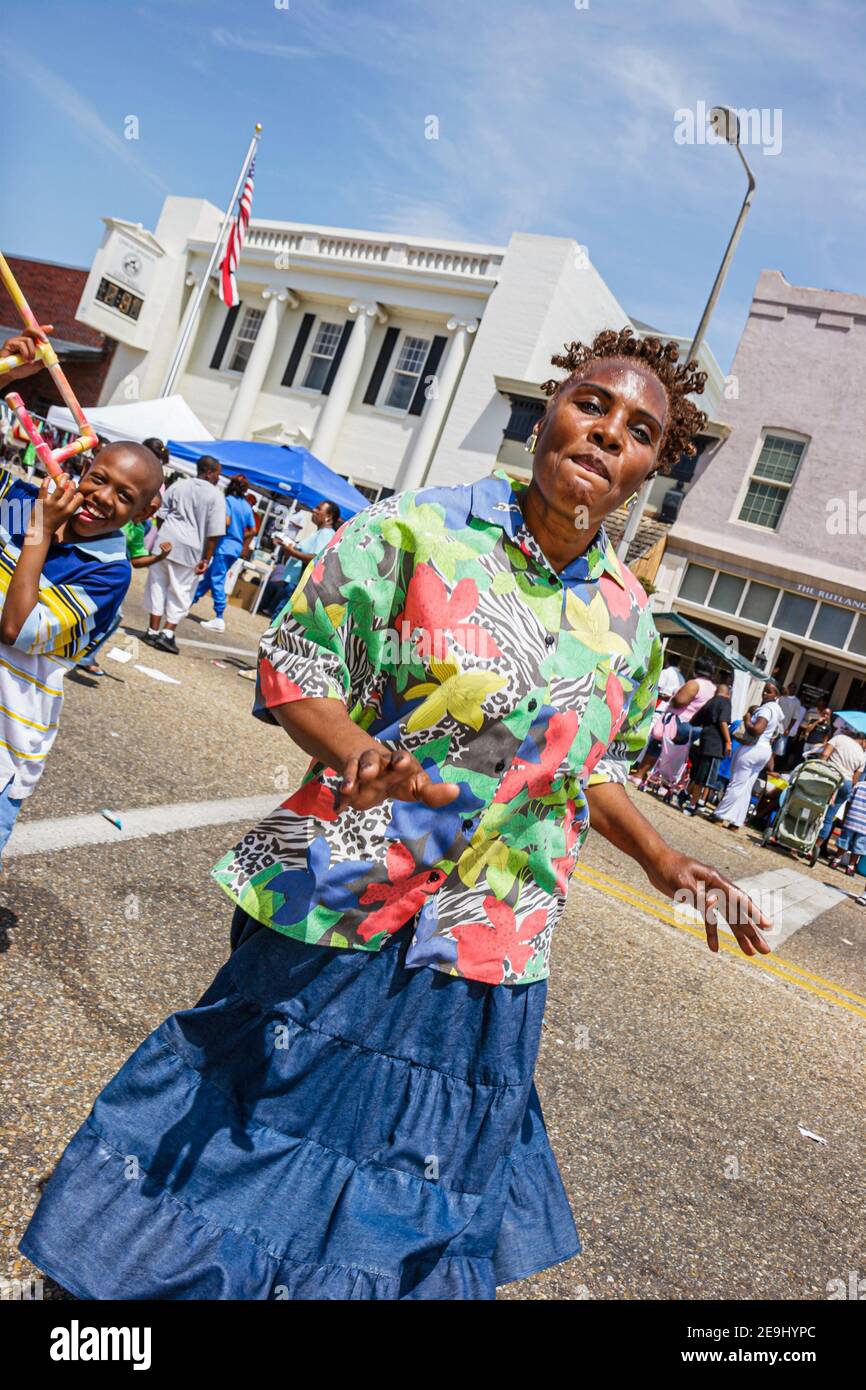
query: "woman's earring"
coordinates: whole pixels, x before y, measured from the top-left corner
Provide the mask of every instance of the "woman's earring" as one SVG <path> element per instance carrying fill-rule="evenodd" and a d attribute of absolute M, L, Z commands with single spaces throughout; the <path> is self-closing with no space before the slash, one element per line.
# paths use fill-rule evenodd
<path fill-rule="evenodd" d="M 638 492 L 633 492 L 624 504 L 627 510 L 631 510 L 636 501 L 638 497 Z"/>
<path fill-rule="evenodd" d="M 534 430 L 527 439 L 524 447 L 527 452 L 532 455 L 536 453 L 537 442 L 538 438 L 537 434 Z"/>

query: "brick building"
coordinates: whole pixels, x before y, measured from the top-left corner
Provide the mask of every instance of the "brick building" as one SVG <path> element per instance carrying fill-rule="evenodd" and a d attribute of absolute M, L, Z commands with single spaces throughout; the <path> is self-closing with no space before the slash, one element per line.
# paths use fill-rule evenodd
<path fill-rule="evenodd" d="M 84 406 L 98 402 L 116 345 L 115 341 L 101 332 L 78 321 L 75 316 L 89 270 L 42 260 L 10 255 L 5 257 L 24 294 L 41 323 L 53 323 L 52 343 L 75 393 Z M 63 404 L 49 374 L 44 372 L 22 380 L 15 387 L 30 410 L 44 416 L 51 404 Z M 20 318 L 4 286 L 0 283 L 0 342 L 21 329 Z"/>
<path fill-rule="evenodd" d="M 668 539 L 656 582 L 655 606 L 697 623 L 722 641 L 735 640 L 739 651 L 782 681 L 795 684 L 807 705 L 826 697 L 836 709 L 866 710 L 866 505 L 862 440 L 866 429 L 866 296 L 790 284 L 778 270 L 762 270 L 731 371 L 739 393 L 721 406 L 730 434 L 708 462 L 701 460 Z"/>

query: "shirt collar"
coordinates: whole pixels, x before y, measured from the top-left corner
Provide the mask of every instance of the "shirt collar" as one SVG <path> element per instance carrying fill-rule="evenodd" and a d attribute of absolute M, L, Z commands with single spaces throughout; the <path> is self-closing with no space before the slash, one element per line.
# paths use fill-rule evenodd
<path fill-rule="evenodd" d="M 95 559 L 108 563 L 126 559 L 126 539 L 121 531 L 115 531 L 88 540 L 75 538 L 70 543 L 75 549 Z"/>
<path fill-rule="evenodd" d="M 494 474 L 471 486 L 470 515 L 500 527 L 510 539 L 517 541 L 521 530 L 527 531 L 518 500 L 519 494 L 525 491 L 528 484 L 508 477 L 503 471 L 496 470 Z M 604 572 L 608 574 L 624 589 L 626 585 L 619 561 L 605 528 L 602 524 L 586 551 L 571 562 L 561 571 L 559 576 L 563 583 L 597 581 Z M 533 549 L 541 553 L 536 542 Z"/>

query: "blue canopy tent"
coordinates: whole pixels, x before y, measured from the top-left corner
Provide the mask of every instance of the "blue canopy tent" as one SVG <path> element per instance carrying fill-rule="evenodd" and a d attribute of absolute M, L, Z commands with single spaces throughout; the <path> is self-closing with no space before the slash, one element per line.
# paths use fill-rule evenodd
<path fill-rule="evenodd" d="M 204 454 L 212 455 L 220 461 L 222 472 L 230 477 L 239 473 L 244 474 L 255 489 L 292 499 L 310 510 L 322 500 L 333 501 L 339 508 L 343 521 L 369 506 L 369 500 L 345 479 L 335 473 L 303 447 L 285 446 L 247 440 L 213 440 L 189 442 L 168 440 L 169 453 L 177 459 L 195 463 Z"/>

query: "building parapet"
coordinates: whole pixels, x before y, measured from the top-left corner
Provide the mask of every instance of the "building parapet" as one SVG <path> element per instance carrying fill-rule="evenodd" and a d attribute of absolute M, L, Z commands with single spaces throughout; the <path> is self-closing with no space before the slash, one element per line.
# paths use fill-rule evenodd
<path fill-rule="evenodd" d="M 496 281 L 506 248 L 464 243 L 441 242 L 403 236 L 390 237 L 335 228 L 323 228 L 299 224 L 251 221 L 245 241 L 244 254 L 261 251 L 272 257 L 283 255 L 318 258 L 331 263 L 338 262 L 397 270 L 403 269 L 480 280 Z M 190 239 L 190 250 L 202 251 L 212 243 Z"/>

